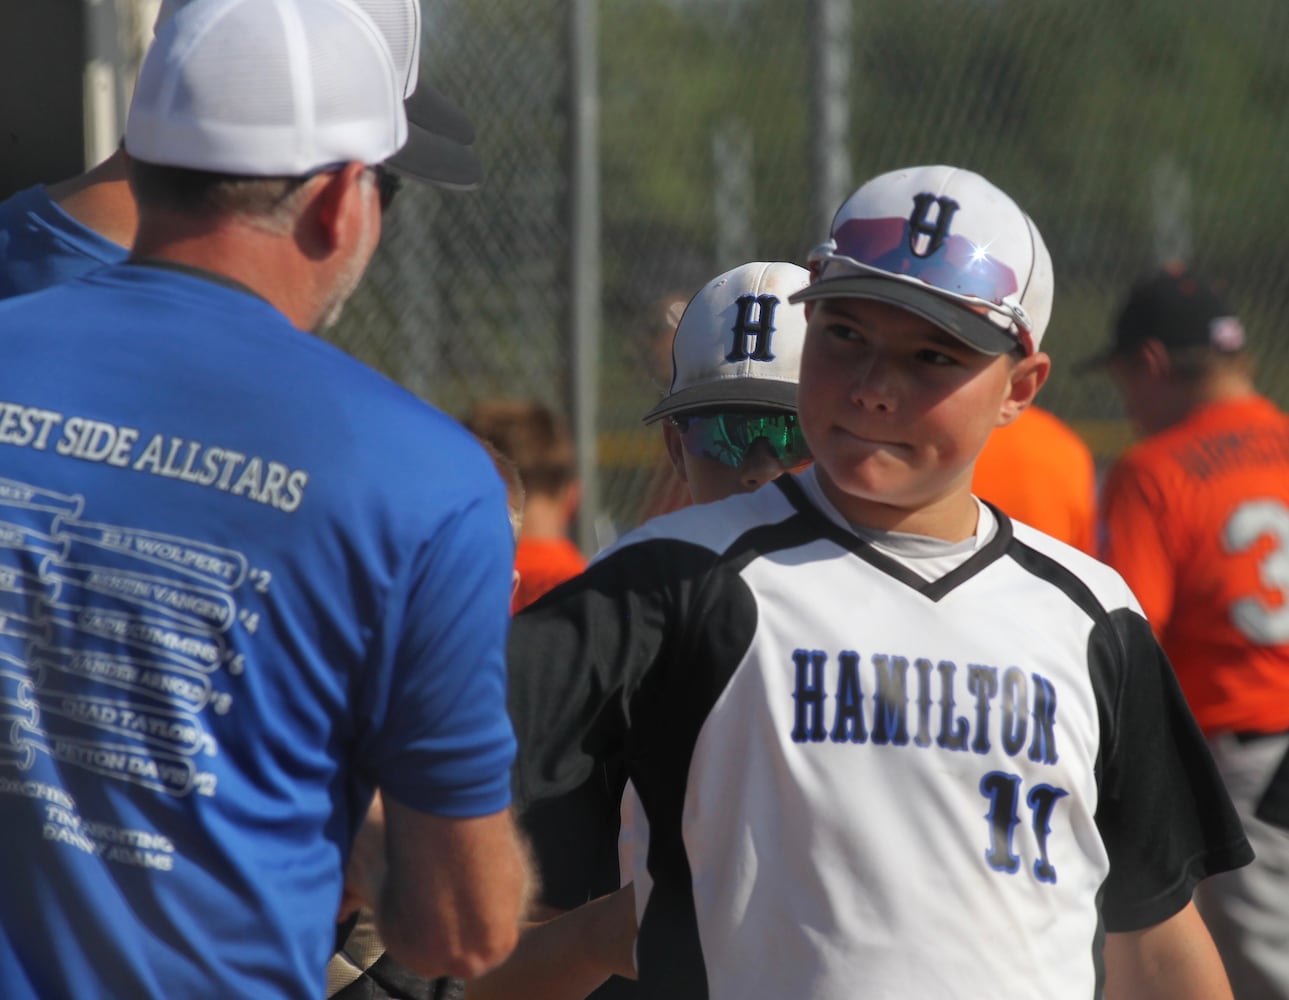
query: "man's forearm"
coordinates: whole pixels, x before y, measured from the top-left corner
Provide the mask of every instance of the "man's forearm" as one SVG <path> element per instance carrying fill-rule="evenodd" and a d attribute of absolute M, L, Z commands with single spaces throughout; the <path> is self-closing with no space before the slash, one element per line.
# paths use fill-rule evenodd
<path fill-rule="evenodd" d="M 509 810 L 482 817 L 459 819 L 437 817 L 405 808 L 386 798 L 388 868 L 377 911 L 378 927 L 392 958 L 424 976 L 478 977 L 504 959 L 515 946 L 520 921 L 534 893 L 532 867 Z"/>
<path fill-rule="evenodd" d="M 345 872 L 343 892 L 338 919 L 342 921 L 362 907 L 376 910 L 383 892 L 388 866 L 386 850 L 386 828 L 381 794 L 377 791 L 355 838 Z"/>

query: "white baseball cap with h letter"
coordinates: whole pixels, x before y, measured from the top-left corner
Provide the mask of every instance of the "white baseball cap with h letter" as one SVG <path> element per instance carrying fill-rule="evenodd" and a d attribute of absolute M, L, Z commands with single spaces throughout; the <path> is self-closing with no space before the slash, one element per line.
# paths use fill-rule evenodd
<path fill-rule="evenodd" d="M 695 295 L 684 311 L 675 332 L 672 349 L 673 378 L 668 395 L 642 418 L 647 423 L 683 412 L 725 412 L 737 410 L 763 410 L 795 412 L 801 353 L 806 323 L 803 307 L 791 304 L 789 297 L 805 288 L 811 276 L 806 269 L 787 262 L 749 262 L 717 276 Z"/>
<path fill-rule="evenodd" d="M 879 175 L 857 189 L 835 214 L 829 239 L 809 254 L 813 282 L 791 300 L 797 302 L 834 297 L 866 298 L 893 304 L 923 317 L 982 353 L 998 355 L 1020 348 L 1027 355 L 1037 351 L 1050 317 L 1055 286 L 1051 258 L 1034 222 L 1009 196 L 977 173 L 949 166 L 937 165 L 908 168 Z"/>

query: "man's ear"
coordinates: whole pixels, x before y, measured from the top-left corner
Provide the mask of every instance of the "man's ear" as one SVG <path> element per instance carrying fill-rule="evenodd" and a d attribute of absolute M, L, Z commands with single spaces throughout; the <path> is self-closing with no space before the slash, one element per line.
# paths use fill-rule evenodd
<path fill-rule="evenodd" d="M 1172 361 L 1167 349 L 1162 342 L 1155 338 L 1149 338 L 1141 345 L 1137 353 L 1137 359 L 1149 375 L 1155 378 L 1161 378 L 1170 374 L 1173 370 Z"/>
<path fill-rule="evenodd" d="M 683 482 L 688 483 L 687 474 L 683 456 L 683 444 L 680 431 L 669 419 L 665 418 L 662 427 L 665 447 L 670 461 L 677 475 Z"/>
<path fill-rule="evenodd" d="M 1008 391 L 1000 410 L 997 426 L 1004 426 L 1015 420 L 1032 402 L 1050 374 L 1051 366 L 1050 356 L 1042 352 L 1035 353 L 1018 361 L 1011 369 Z"/>
<path fill-rule="evenodd" d="M 372 196 L 365 189 L 367 183 L 363 175 L 368 168 L 360 162 L 350 162 L 337 170 L 318 175 L 314 182 L 317 186 L 309 201 L 309 209 L 306 216 L 310 223 L 310 234 L 325 254 L 352 243 L 352 234 L 360 229 L 363 223 L 363 213 L 369 210 L 367 202 Z"/>

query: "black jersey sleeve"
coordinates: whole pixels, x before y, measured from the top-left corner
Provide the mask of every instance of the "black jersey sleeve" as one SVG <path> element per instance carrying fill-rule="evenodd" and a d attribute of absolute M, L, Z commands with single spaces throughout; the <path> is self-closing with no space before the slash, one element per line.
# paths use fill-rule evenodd
<path fill-rule="evenodd" d="M 1097 769 L 1099 796 L 1096 817 L 1111 863 L 1102 899 L 1103 918 L 1107 931 L 1133 931 L 1155 925 L 1181 910 L 1191 899 L 1196 884 L 1207 876 L 1247 864 L 1254 855 L 1203 737 L 1185 701 L 1172 668 L 1145 619 L 1133 610 L 1121 609 L 1109 613 L 1095 625 L 1089 647 L 1090 667 L 1098 694 L 1103 739 Z"/>
<path fill-rule="evenodd" d="M 617 549 L 523 610 L 512 622 L 508 647 L 508 703 L 519 747 L 514 774 L 514 798 L 519 809 L 584 786 L 605 763 L 623 760 L 633 698 L 655 665 L 664 661 L 688 626 L 690 597 L 713 566 L 715 554 L 699 545 L 666 539 L 651 539 Z"/>

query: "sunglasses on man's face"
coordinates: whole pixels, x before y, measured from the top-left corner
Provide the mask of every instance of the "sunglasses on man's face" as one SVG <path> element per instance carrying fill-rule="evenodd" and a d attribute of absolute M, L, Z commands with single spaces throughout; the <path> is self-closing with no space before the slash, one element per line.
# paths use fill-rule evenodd
<path fill-rule="evenodd" d="M 383 164 L 375 164 L 366 166 L 366 171 L 372 174 L 378 190 L 379 202 L 382 213 L 388 210 L 402 185 L 402 177 Z M 335 162 L 318 167 L 302 175 L 286 178 L 290 183 L 288 190 L 283 194 L 283 198 L 290 196 L 301 186 L 313 178 L 322 174 L 335 173 L 347 165 L 343 162 Z"/>
<path fill-rule="evenodd" d="M 402 177 L 383 164 L 377 164 L 368 168 L 373 173 L 378 189 L 380 206 L 382 213 L 388 210 L 402 186 Z"/>
<path fill-rule="evenodd" d="M 811 461 L 811 454 L 795 414 L 779 413 L 769 414 L 725 413 L 706 416 L 672 417 L 672 422 L 679 430 L 683 446 L 692 456 L 709 458 L 736 469 L 742 466 L 757 441 L 764 441 L 782 466 L 792 471 Z"/>

